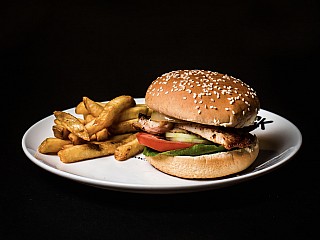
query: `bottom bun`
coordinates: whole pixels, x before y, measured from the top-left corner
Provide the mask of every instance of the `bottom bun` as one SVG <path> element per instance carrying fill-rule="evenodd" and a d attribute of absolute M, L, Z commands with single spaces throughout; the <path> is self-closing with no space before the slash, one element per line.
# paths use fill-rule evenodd
<path fill-rule="evenodd" d="M 246 169 L 254 162 L 258 155 L 259 151 L 259 143 L 257 138 L 256 141 L 249 147 L 243 149 L 239 149 L 230 151 L 204 155 L 198 156 L 172 156 L 164 155 L 160 154 L 154 157 L 146 156 L 147 161 L 154 167 L 159 170 L 170 175 L 182 178 L 193 179 L 201 179 L 216 178 L 225 176 L 240 172 Z"/>

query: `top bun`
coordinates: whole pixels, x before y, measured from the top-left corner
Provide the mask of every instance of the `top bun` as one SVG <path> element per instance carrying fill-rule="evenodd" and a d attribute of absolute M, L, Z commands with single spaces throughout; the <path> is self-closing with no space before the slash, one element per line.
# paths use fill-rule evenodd
<path fill-rule="evenodd" d="M 152 109 L 161 113 L 178 119 L 202 124 L 218 126 L 242 128 L 253 124 L 260 108 L 260 103 L 256 93 L 251 87 L 237 78 L 216 72 L 201 70 L 178 70 L 165 73 L 153 81 L 148 88 L 145 97 L 146 105 Z"/>

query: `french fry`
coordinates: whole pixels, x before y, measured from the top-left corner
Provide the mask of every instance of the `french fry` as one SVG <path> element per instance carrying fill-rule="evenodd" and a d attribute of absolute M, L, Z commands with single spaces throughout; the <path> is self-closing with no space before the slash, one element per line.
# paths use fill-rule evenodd
<path fill-rule="evenodd" d="M 89 114 L 89 112 L 85 105 L 86 104 L 82 101 L 76 106 L 75 111 L 76 114 L 84 115 Z M 98 104 L 103 107 L 105 106 L 105 103 L 99 102 L 95 102 Z"/>
<path fill-rule="evenodd" d="M 68 139 L 68 136 L 70 132 L 67 128 L 64 127 L 60 124 L 56 125 L 53 125 L 52 127 L 53 133 L 56 138 L 64 139 L 64 140 Z"/>
<path fill-rule="evenodd" d="M 96 136 L 96 141 L 103 141 L 107 140 L 110 134 L 108 130 L 105 128 L 99 131 L 95 134 Z"/>
<path fill-rule="evenodd" d="M 128 137 L 126 137 L 121 140 L 120 140 L 122 144 L 120 145 L 128 143 L 134 140 L 135 138 L 136 140 L 136 137 L 137 133 L 132 134 L 128 135 Z M 123 136 L 125 135 L 124 133 Z"/>
<path fill-rule="evenodd" d="M 57 154 L 63 147 L 64 146 L 71 143 L 71 141 L 69 140 L 65 140 L 58 138 L 54 138 L 50 137 L 48 138 L 47 138 L 39 145 L 38 150 L 40 153 L 47 154 Z"/>
<path fill-rule="evenodd" d="M 133 126 L 133 122 L 134 123 L 138 121 L 138 119 L 130 119 L 130 120 L 119 122 L 112 125 L 109 128 L 110 133 L 114 135 L 122 134 L 127 133 L 133 132 L 137 132 L 137 129 Z"/>
<path fill-rule="evenodd" d="M 61 150 L 66 149 L 66 148 L 74 146 L 71 142 L 70 144 L 63 145 Z"/>
<path fill-rule="evenodd" d="M 125 139 L 129 139 L 129 140 L 131 139 L 127 138 L 133 135 L 133 133 L 127 133 L 123 134 L 115 135 L 109 138 L 110 141 L 114 141 L 116 142 L 123 141 Z"/>
<path fill-rule="evenodd" d="M 58 155 L 61 161 L 65 163 L 71 163 L 80 161 L 99 157 L 108 156 L 114 154 L 116 148 L 122 145 L 134 140 L 137 136 L 134 134 L 124 134 L 118 135 L 113 137 L 108 140 L 103 142 L 99 142 L 95 141 L 79 145 L 74 145 L 72 146 L 68 145 L 59 151 Z"/>
<path fill-rule="evenodd" d="M 87 110 L 85 105 L 83 101 L 81 102 L 76 106 L 75 111 L 76 114 L 80 114 L 84 115 L 89 114 L 88 110 Z"/>
<path fill-rule="evenodd" d="M 54 111 L 54 116 L 60 121 L 61 121 L 62 126 L 66 127 L 70 132 L 83 139 L 87 141 L 89 141 L 90 140 L 88 132 L 84 125 L 79 119 L 68 113 L 60 111 Z"/>
<path fill-rule="evenodd" d="M 126 109 L 122 112 L 121 112 L 120 116 L 117 121 L 119 122 L 126 121 L 132 119 L 137 119 L 139 115 L 139 113 L 147 114 L 148 112 L 148 107 L 144 104 L 137 104 L 136 106 Z"/>
<path fill-rule="evenodd" d="M 110 133 L 109 133 L 108 129 L 105 128 L 96 133 L 90 136 L 90 141 L 106 141 L 109 137 Z"/>
<path fill-rule="evenodd" d="M 85 124 L 89 122 L 94 120 L 96 118 L 94 116 L 90 114 L 85 114 L 87 115 L 84 115 Z"/>
<path fill-rule="evenodd" d="M 70 132 L 68 136 L 68 138 L 72 143 L 74 145 L 78 145 L 86 143 L 87 141 L 83 139 L 71 132 Z"/>
<path fill-rule="evenodd" d="M 115 159 L 121 161 L 126 160 L 142 152 L 144 148 L 144 145 L 141 145 L 138 141 L 136 137 L 135 139 L 131 141 L 116 148 L 114 154 Z"/>
<path fill-rule="evenodd" d="M 106 103 L 103 110 L 97 118 L 90 122 L 85 125 L 85 127 L 90 135 L 91 135 L 99 131 L 104 128 L 107 128 L 113 124 L 118 118 L 120 113 L 124 110 L 130 107 L 135 106 L 135 101 L 133 97 L 125 95 L 123 95 L 113 99 Z"/>
<path fill-rule="evenodd" d="M 56 118 L 55 117 L 54 122 L 56 125 L 62 125 L 62 122 Z"/>
<path fill-rule="evenodd" d="M 123 143 L 119 142 L 116 142 L 108 140 L 109 141 L 101 142 L 90 142 L 85 144 L 79 145 L 75 145 L 71 147 L 68 147 L 59 151 L 58 155 L 61 161 L 65 163 L 71 163 L 89 159 L 101 157 L 110 155 L 114 154 L 115 149 Z"/>
<path fill-rule="evenodd" d="M 86 121 L 84 119 L 78 118 L 77 118 L 84 126 L 86 123 Z"/>
<path fill-rule="evenodd" d="M 102 105 L 94 101 L 87 97 L 83 97 L 83 102 L 85 106 L 89 113 L 95 117 L 98 117 L 103 110 L 105 108 Z"/>

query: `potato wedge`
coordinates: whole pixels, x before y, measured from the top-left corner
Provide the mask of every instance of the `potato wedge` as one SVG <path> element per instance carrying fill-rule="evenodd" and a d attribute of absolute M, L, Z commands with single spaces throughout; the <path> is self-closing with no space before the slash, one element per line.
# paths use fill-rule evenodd
<path fill-rule="evenodd" d="M 60 121 L 61 121 L 62 126 L 66 127 L 70 132 L 83 139 L 87 141 L 91 140 L 90 139 L 88 132 L 84 125 L 79 119 L 68 113 L 61 111 L 54 111 L 54 116 Z"/>
<path fill-rule="evenodd" d="M 68 138 L 72 143 L 73 145 L 77 145 L 86 143 L 87 141 L 83 139 L 71 132 L 70 132 L 68 136 Z"/>
<path fill-rule="evenodd" d="M 138 141 L 136 137 L 135 139 L 131 141 L 116 148 L 114 154 L 115 159 L 121 161 L 126 160 L 142 152 L 144 148 L 144 145 L 141 145 Z"/>
<path fill-rule="evenodd" d="M 70 131 L 66 128 L 60 124 L 56 124 L 58 125 L 53 125 L 52 128 L 53 133 L 56 138 L 58 138 L 66 140 L 68 139 L 68 135 L 70 134 Z"/>
<path fill-rule="evenodd" d="M 89 113 L 95 117 L 98 117 L 103 110 L 105 108 L 102 105 L 94 101 L 87 97 L 83 97 L 83 102 L 85 106 Z"/>
<path fill-rule="evenodd" d="M 109 138 L 110 141 L 117 141 L 115 142 L 123 141 L 125 139 L 129 139 L 127 138 L 133 135 L 133 133 L 126 133 L 124 134 L 114 135 Z"/>
<path fill-rule="evenodd" d="M 137 132 L 137 130 L 133 125 L 133 123 L 135 123 L 139 120 L 137 119 L 133 119 L 129 120 L 116 123 L 110 126 L 109 129 L 110 133 L 114 135 L 117 135 L 126 133 Z"/>
<path fill-rule="evenodd" d="M 38 150 L 40 153 L 45 154 L 57 154 L 63 147 L 64 146 L 68 144 L 71 144 L 71 141 L 58 138 L 54 138 L 51 137 L 47 138 L 39 145 Z"/>
<path fill-rule="evenodd" d="M 101 130 L 96 133 L 95 132 L 96 137 L 96 141 L 103 141 L 107 140 L 110 134 L 108 130 L 108 129 L 105 128 Z"/>
<path fill-rule="evenodd" d="M 103 128 L 107 128 L 113 124 L 119 117 L 119 114 L 124 110 L 130 107 L 132 107 L 136 105 L 134 98 L 130 96 L 125 95 L 121 95 L 121 96 L 115 98 L 106 103 L 103 110 L 97 118 L 90 122 L 85 125 L 85 127 L 90 135 L 91 135 L 103 129 Z"/>
<path fill-rule="evenodd" d="M 75 113 L 78 114 L 82 114 L 84 115 L 89 114 L 88 110 L 87 110 L 83 101 L 81 101 L 75 108 Z"/>
<path fill-rule="evenodd" d="M 101 157 L 110 155 L 114 154 L 115 149 L 122 144 L 121 142 L 107 141 L 103 142 L 90 142 L 85 144 L 79 145 L 74 145 L 74 146 L 63 149 L 58 152 L 58 155 L 61 161 L 65 163 L 71 163 L 89 159 Z"/>
<path fill-rule="evenodd" d="M 94 120 L 96 118 L 94 116 L 90 114 L 87 114 L 82 116 L 84 116 L 85 125 L 86 124 L 89 122 Z"/>
<path fill-rule="evenodd" d="M 145 114 L 145 116 L 148 112 L 148 107 L 146 105 L 142 104 L 136 105 L 136 106 L 126 109 L 122 112 L 121 112 L 120 116 L 117 121 L 120 122 L 129 120 L 133 119 L 137 119 L 139 115 L 139 113 Z"/>

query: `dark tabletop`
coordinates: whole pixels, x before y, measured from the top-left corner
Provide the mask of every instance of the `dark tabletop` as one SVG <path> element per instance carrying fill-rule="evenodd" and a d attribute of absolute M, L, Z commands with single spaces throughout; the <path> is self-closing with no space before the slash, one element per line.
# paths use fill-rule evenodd
<path fill-rule="evenodd" d="M 0 239 L 133 239 L 281 239 L 313 239 L 318 235 L 319 203 L 319 147 L 317 107 L 318 102 L 320 22 L 318 1 L 233 1 L 213 1 L 209 4 L 196 1 L 192 4 L 178 1 L 170 4 L 122 3 L 118 1 L 32 1 L 12 1 L 0 9 L 1 26 L 0 43 L 1 64 L 0 68 L 1 86 L 1 132 L 1 171 L 0 208 L 2 219 L 0 230 Z M 85 185 L 51 173 L 39 167 L 27 158 L 22 149 L 21 143 L 23 135 L 33 124 L 59 110 L 73 108 L 85 95 L 97 101 L 109 100 L 122 94 L 143 98 L 147 87 L 159 74 L 178 69 L 205 69 L 229 74 L 243 80 L 256 90 L 260 98 L 262 108 L 284 117 L 298 127 L 303 137 L 301 149 L 288 162 L 273 171 L 254 179 L 219 189 L 189 193 L 171 194 L 152 194 L 132 193 L 102 189 Z"/>

